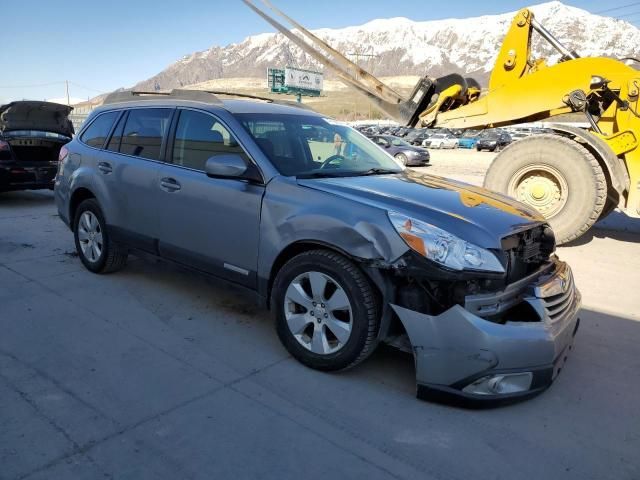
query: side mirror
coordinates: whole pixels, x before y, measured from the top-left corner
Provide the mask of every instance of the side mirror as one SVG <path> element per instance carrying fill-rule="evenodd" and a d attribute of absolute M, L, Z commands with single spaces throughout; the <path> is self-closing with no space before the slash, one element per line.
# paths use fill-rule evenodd
<path fill-rule="evenodd" d="M 205 172 L 207 176 L 214 177 L 238 178 L 243 177 L 247 170 L 247 165 L 244 159 L 240 155 L 234 154 L 222 154 L 211 157 L 207 160 L 205 166 Z"/>

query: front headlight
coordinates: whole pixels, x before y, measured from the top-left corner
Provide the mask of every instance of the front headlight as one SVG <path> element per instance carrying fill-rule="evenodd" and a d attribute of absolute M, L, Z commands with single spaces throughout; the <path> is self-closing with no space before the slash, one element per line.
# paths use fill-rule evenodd
<path fill-rule="evenodd" d="M 388 212 L 389 219 L 397 232 L 404 240 L 410 248 L 425 257 L 446 267 L 456 270 L 474 270 L 504 273 L 504 268 L 495 255 L 490 251 L 467 242 L 435 226 L 406 216 L 395 212 Z"/>

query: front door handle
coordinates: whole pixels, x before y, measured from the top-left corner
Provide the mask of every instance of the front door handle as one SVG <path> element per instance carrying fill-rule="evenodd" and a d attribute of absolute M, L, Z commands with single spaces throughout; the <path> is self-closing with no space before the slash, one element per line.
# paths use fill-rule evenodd
<path fill-rule="evenodd" d="M 112 166 L 107 162 L 99 162 L 97 165 L 98 169 L 104 174 L 108 174 L 112 173 Z"/>
<path fill-rule="evenodd" d="M 160 184 L 163 189 L 169 192 L 172 192 L 180 190 L 181 186 L 174 178 L 166 177 L 165 177 L 160 180 Z"/>

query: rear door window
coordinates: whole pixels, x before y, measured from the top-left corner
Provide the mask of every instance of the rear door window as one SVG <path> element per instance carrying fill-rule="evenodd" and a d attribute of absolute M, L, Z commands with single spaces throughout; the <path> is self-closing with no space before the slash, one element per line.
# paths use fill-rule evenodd
<path fill-rule="evenodd" d="M 107 112 L 99 115 L 82 134 L 81 141 L 92 147 L 101 148 L 110 132 L 114 122 L 120 112 Z"/>
<path fill-rule="evenodd" d="M 120 146 L 120 153 L 155 160 L 160 160 L 162 142 L 169 127 L 172 113 L 172 109 L 162 108 L 142 108 L 130 110 L 125 124 Z"/>

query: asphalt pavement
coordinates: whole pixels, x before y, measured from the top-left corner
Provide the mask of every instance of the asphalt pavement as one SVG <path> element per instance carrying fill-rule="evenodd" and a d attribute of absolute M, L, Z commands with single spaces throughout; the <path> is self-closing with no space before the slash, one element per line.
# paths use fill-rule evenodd
<path fill-rule="evenodd" d="M 571 262 L 584 297 L 581 328 L 568 362 L 552 388 L 530 401 L 493 410 L 473 411 L 416 400 L 412 356 L 383 347 L 360 367 L 335 375 L 309 370 L 290 358 L 276 337 L 272 318 L 241 291 L 162 262 L 132 258 L 125 270 L 111 275 L 94 275 L 85 270 L 75 254 L 72 236 L 57 216 L 51 191 L 0 194 L 0 479 L 291 479 L 472 479 L 640 479 L 640 303 L 637 288 L 640 277 L 640 235 L 628 230 L 597 230 L 578 244 L 559 250 Z"/>

